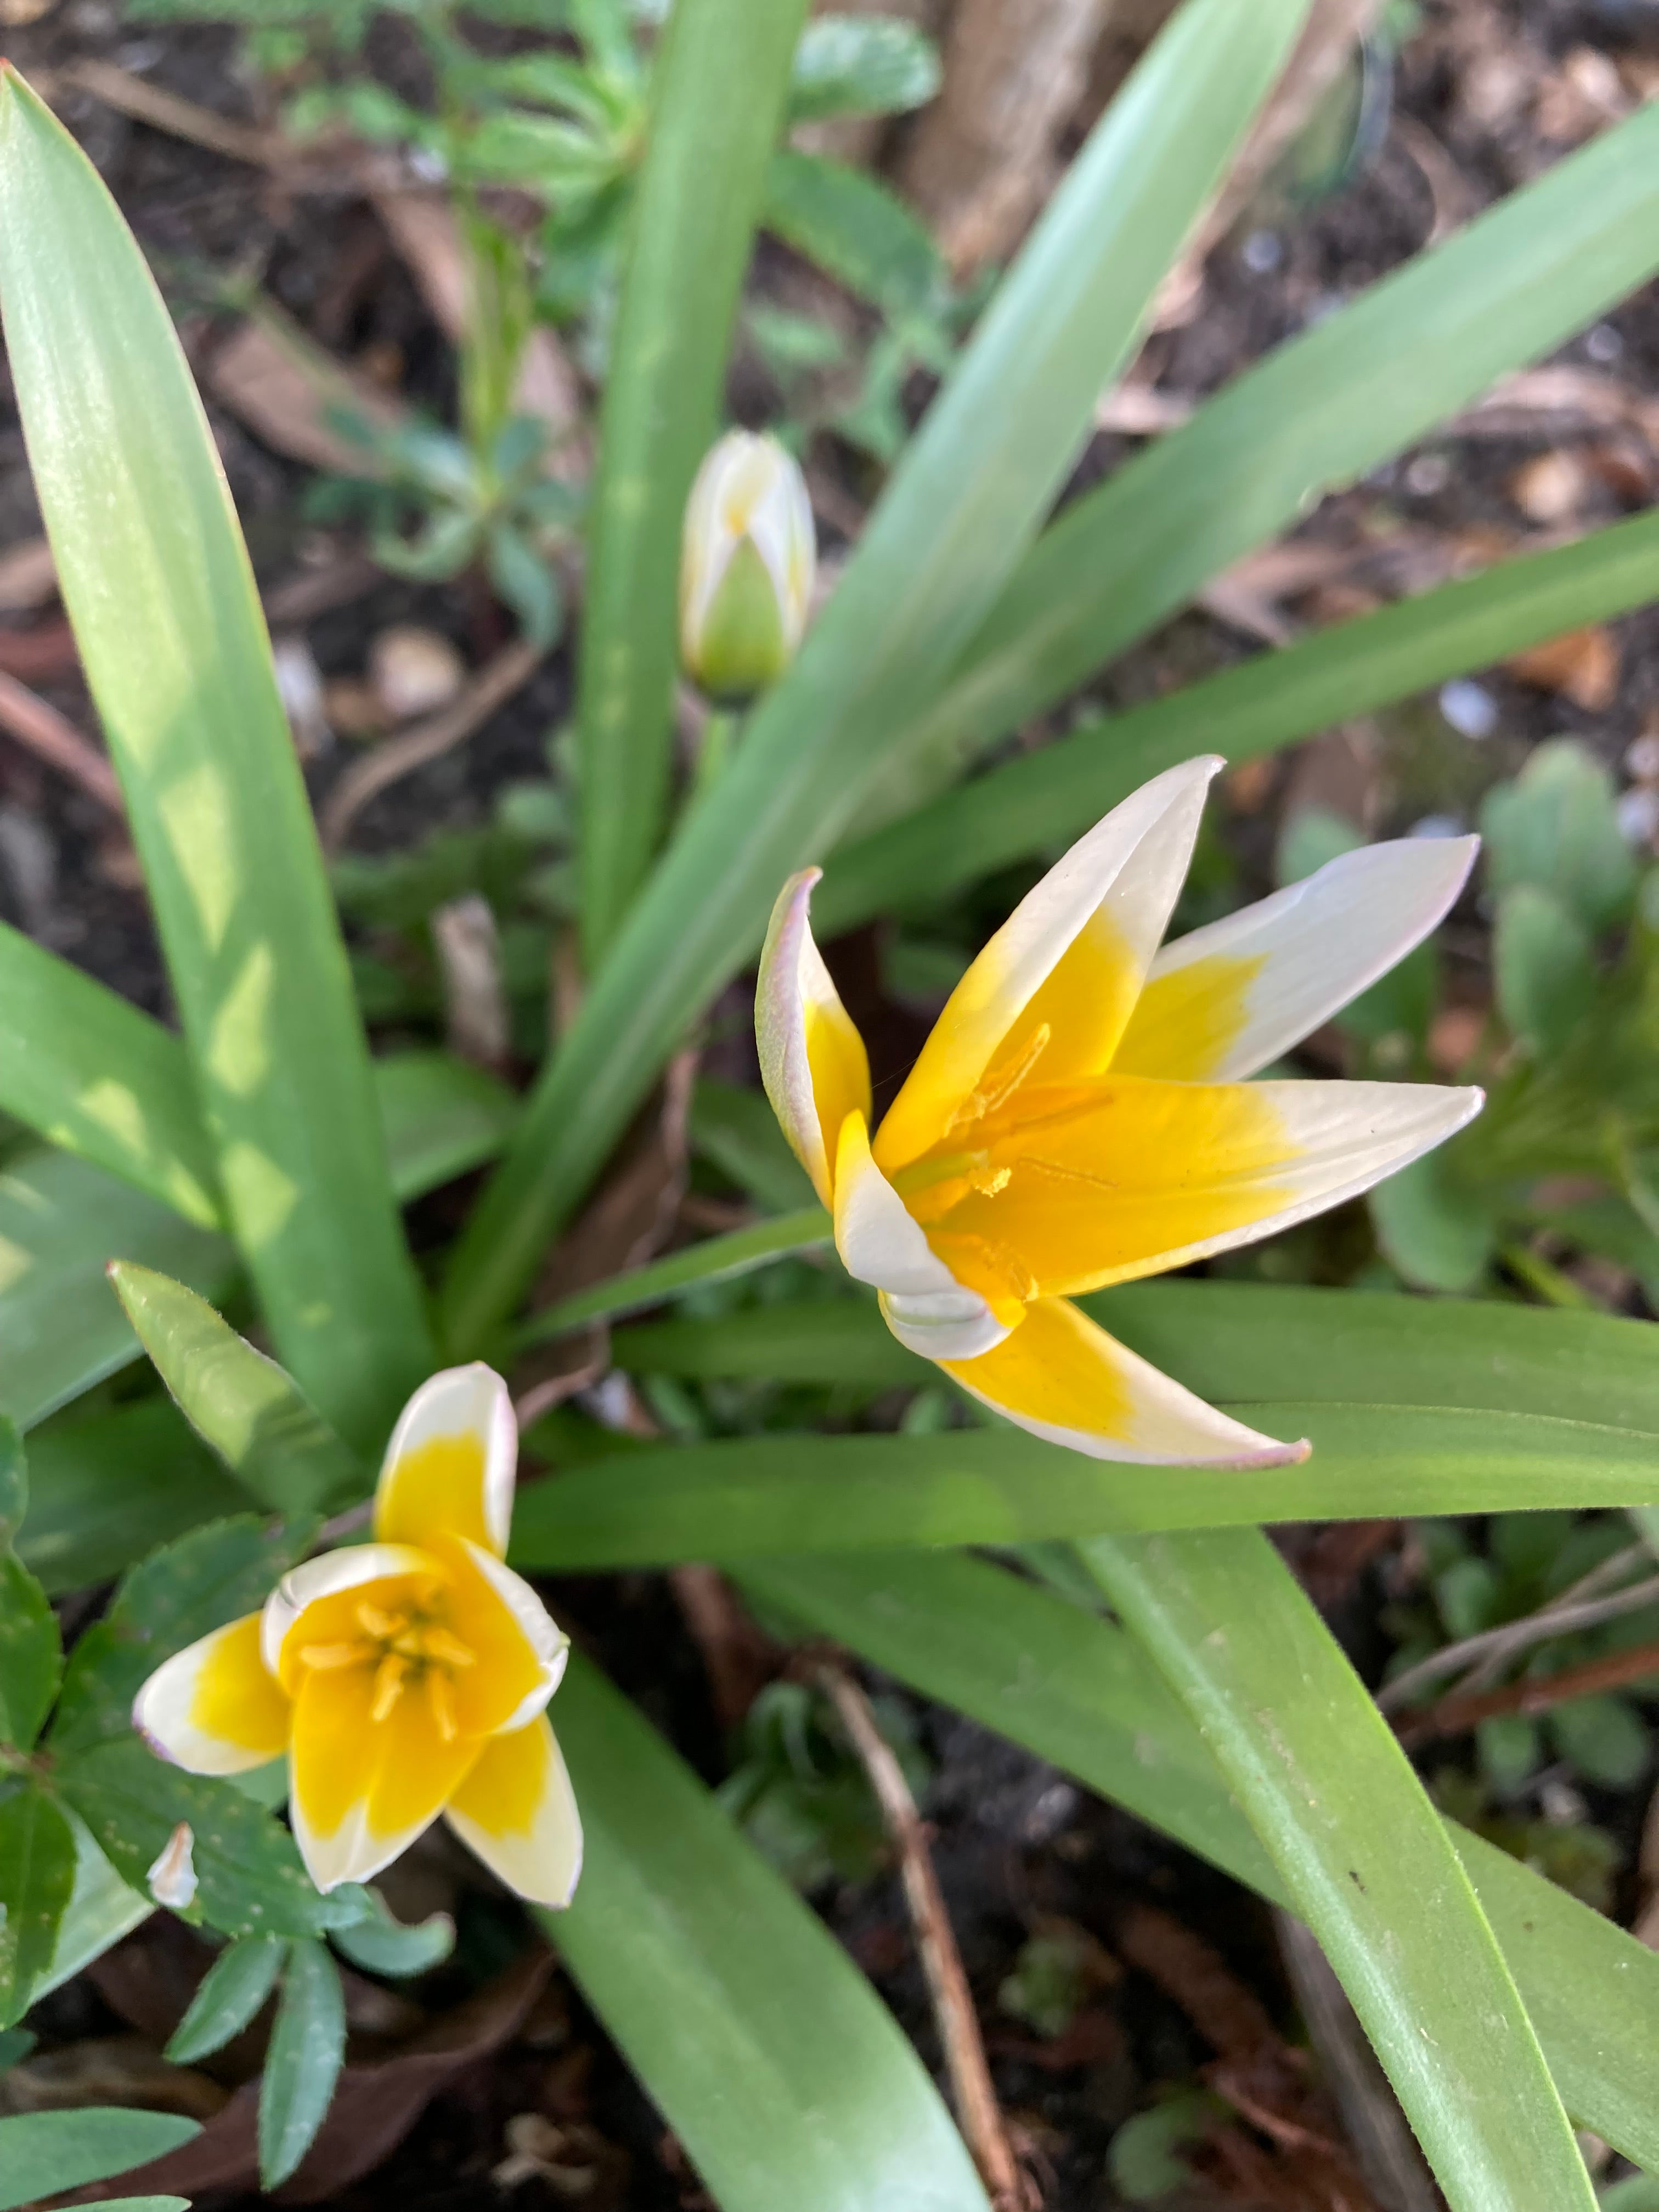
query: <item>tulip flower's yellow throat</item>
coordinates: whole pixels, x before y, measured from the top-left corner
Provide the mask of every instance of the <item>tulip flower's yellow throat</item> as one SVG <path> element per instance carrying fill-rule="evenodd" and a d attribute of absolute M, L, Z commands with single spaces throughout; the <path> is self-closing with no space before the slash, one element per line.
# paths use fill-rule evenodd
<path fill-rule="evenodd" d="M 781 1125 L 835 1218 L 838 1249 L 851 1273 L 876 1287 L 894 1333 L 1003 1413 L 1037 1433 L 1098 1455 L 1150 1461 L 1261 1463 L 1303 1455 L 1213 1411 L 1127 1352 L 1066 1300 L 1203 1257 L 1297 1221 L 1358 1193 L 1448 1135 L 1479 1107 L 1480 1094 L 1418 1085 L 1248 1081 L 1394 963 L 1443 915 L 1468 872 L 1475 841 L 1408 842 L 1346 856 L 1309 881 L 1169 946 L 1161 942 L 1188 860 L 1214 759 L 1170 770 L 1133 795 L 1064 855 L 965 973 L 872 1139 L 866 1056 L 811 939 L 806 909 L 816 871 L 794 878 L 778 900 L 762 963 L 756 1019 L 763 1079 Z"/>

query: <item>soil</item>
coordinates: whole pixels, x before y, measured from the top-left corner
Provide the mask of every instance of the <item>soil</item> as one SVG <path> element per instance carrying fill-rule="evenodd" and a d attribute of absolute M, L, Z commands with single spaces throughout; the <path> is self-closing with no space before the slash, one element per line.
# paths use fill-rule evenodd
<path fill-rule="evenodd" d="M 1192 2084 L 1217 2053 L 1198 2022 L 1145 1970 L 1121 1967 L 1089 1995 L 1066 2040 L 1045 2043 L 997 2001 L 1027 1936 L 1057 1921 L 1088 1931 L 1109 1954 L 1135 1905 L 1158 1905 L 1202 1937 L 1293 2042 L 1299 2033 L 1267 1911 L 1236 1887 L 1056 1773 L 962 1719 L 901 1694 L 933 1771 L 924 1804 L 951 1920 L 981 2009 L 999 2092 L 1050 2212 L 1111 2207 L 1106 2149 L 1116 2128 L 1165 2087 Z M 1457 220 L 1559 158 L 1576 125 L 1570 94 L 1583 58 L 1659 60 L 1659 10 L 1638 0 L 1511 0 L 1504 5 L 1437 5 L 1399 62 L 1394 125 L 1364 175 L 1312 207 L 1249 216 L 1212 258 L 1197 318 L 1152 340 L 1149 361 L 1164 389 L 1201 394 L 1418 250 L 1440 213 Z M 576 1995 L 559 1979 L 506 2048 L 457 2075 L 383 2166 L 328 2201 L 343 2212 L 445 2212 L 495 2200 L 641 2212 L 707 2203 L 675 2143 Z M 396 361 L 399 388 L 440 415 L 453 404 L 449 352 L 366 208 L 349 196 L 290 198 L 259 173 L 71 94 L 61 107 L 172 284 L 207 266 L 251 272 L 335 353 Z M 167 991 L 149 920 L 120 837 L 97 806 L 0 738 L 0 904 L 8 917 L 153 1012 L 167 1012 Z M 1498 708 L 1495 735 L 1483 744 L 1401 716 L 1383 729 L 1384 773 L 1366 781 L 1367 827 L 1395 829 L 1431 811 L 1468 813 L 1479 790 L 1547 735 L 1579 733 L 1615 766 L 1659 710 L 1659 611 L 1615 625 L 1622 659 L 1615 698 L 1593 711 L 1499 672 L 1481 680 Z M 1510 440 L 1440 436 L 1321 508 L 1305 534 L 1341 546 L 1383 512 L 1401 528 L 1437 538 L 1512 542 L 1522 528 L 1508 488 L 1517 465 L 1556 441 L 1557 424 Z M 659 1580 L 551 1586 L 549 1598 L 711 1783 L 730 1763 L 698 1650 Z M 484 822 L 502 785 L 544 772 L 546 739 L 566 710 L 569 676 L 562 654 L 464 747 L 405 780 L 362 815 L 353 848 L 393 852 L 439 828 Z M 0 43 L 26 72 L 97 56 L 233 118 L 258 112 L 228 31 L 126 23 L 105 0 L 71 0 Z M 824 1885 L 813 1900 L 935 2067 L 939 2052 L 894 1876 Z M 216 407 L 211 417 L 262 584 L 294 574 L 313 536 L 299 509 L 307 475 Z M 473 661 L 496 642 L 474 593 L 387 581 L 306 630 L 325 677 L 360 675 L 368 640 L 393 622 L 413 621 L 450 635 Z M 1096 690 L 1109 702 L 1148 696 L 1254 643 L 1208 614 L 1189 615 L 1123 659 Z M 1651 392 L 1659 384 L 1659 294 L 1650 289 L 1559 356 Z M 1378 1556 L 1336 1583 L 1334 1623 L 1373 1674 L 1388 1648 L 1376 1621 L 1399 1540 L 1388 1532 Z M 465 1899 L 459 1964 L 419 1990 L 421 2004 L 439 2008 L 502 1963 L 510 1935 L 493 1899 Z M 50 2046 L 129 2033 L 132 2021 L 85 1977 L 40 2006 L 35 2024 Z M 0 552 L 39 528 L 9 393 L 0 390 Z M 1249 2185 L 1214 2158 L 1208 2179 L 1169 2204 L 1328 2204 L 1287 2173 Z M 1304 766 L 1288 757 L 1231 825 L 1247 873 L 1263 873 L 1280 799 Z M 552 2122 L 539 2169 L 494 2183 L 517 2115 Z M 70 665 L 38 687 L 84 729 L 94 723 Z M 1079 482 L 1108 471 L 1127 445 L 1102 435 L 1079 465 Z M 1630 1841 L 1640 1809 L 1635 1791 L 1596 1809 Z M 350 755 L 341 746 L 309 771 L 319 800 Z M 214 341 L 214 318 L 197 313 L 184 325 L 196 358 Z M 855 495 L 863 471 L 832 449 L 820 462 Z M 888 1006 L 894 1060 L 915 1047 L 907 1015 Z M 1431 185 L 1414 150 L 1428 132 L 1445 166 Z M 1539 87 L 1559 90 L 1553 139 L 1540 128 Z M 410 1876 L 453 1896 L 454 1870 L 443 1862 Z M 1513 61 L 1522 82 L 1506 106 L 1495 76 Z M 1607 514 L 1652 494 L 1609 489 Z"/>

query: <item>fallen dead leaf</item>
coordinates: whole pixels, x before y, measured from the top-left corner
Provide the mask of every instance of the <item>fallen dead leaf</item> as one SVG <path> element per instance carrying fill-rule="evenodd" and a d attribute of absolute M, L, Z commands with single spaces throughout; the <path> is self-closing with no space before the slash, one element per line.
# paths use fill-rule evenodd
<path fill-rule="evenodd" d="M 550 1953 L 538 1948 L 526 1953 L 476 1996 L 433 2021 L 390 2056 L 372 2064 L 349 2063 L 343 2069 L 326 2119 L 303 2164 L 274 2199 L 280 2203 L 314 2203 L 334 2195 L 376 2166 L 410 2132 L 427 2105 L 456 2075 L 493 2053 L 514 2035 L 542 1990 L 552 1966 Z M 258 2082 L 241 2086 L 189 2146 L 122 2177 L 123 2193 L 151 2194 L 254 2190 L 258 2176 L 257 2126 Z M 100 2185 L 92 2185 L 68 2201 L 94 2202 Z"/>
<path fill-rule="evenodd" d="M 1571 631 L 1511 658 L 1506 664 L 1515 674 L 1536 688 L 1562 696 L 1588 712 L 1600 712 L 1611 705 L 1618 694 L 1621 672 L 1621 654 L 1616 640 L 1606 627 L 1598 625 Z"/>
<path fill-rule="evenodd" d="M 386 722 L 392 725 L 438 710 L 457 697 L 465 684 L 467 672 L 463 657 L 452 641 L 440 633 L 414 624 L 397 624 L 378 633 L 369 648 L 367 675 Z"/>
<path fill-rule="evenodd" d="M 406 410 L 379 388 L 355 374 L 313 342 L 299 324 L 270 301 L 264 301 L 210 355 L 204 378 L 212 394 L 276 452 L 332 473 L 361 477 L 375 473 L 373 456 L 340 436 L 327 419 L 331 410 L 347 409 L 381 430 L 396 430 L 406 418 Z"/>
<path fill-rule="evenodd" d="M 510 1054 L 510 1020 L 501 973 L 499 935 L 493 910 L 483 895 L 474 892 L 448 902 L 430 915 L 430 929 L 440 969 L 447 1047 L 456 1057 L 498 1071 L 506 1066 Z"/>
<path fill-rule="evenodd" d="M 136 2035 L 89 2038 L 30 2057 L 0 2075 L 0 2114 L 79 2109 L 89 2106 L 118 2106 L 164 2111 L 208 2122 L 226 2107 L 231 2093 L 202 2072 L 168 2064 L 148 2040 Z"/>

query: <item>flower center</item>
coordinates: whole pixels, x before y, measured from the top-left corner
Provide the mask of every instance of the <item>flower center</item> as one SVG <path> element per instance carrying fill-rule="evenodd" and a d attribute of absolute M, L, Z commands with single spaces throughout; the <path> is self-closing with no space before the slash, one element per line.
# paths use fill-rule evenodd
<path fill-rule="evenodd" d="M 370 1720 L 378 1724 L 388 1717 L 406 1690 L 424 1696 L 441 1738 L 447 1743 L 459 1732 L 454 1705 L 454 1674 L 477 1664 L 477 1654 L 457 1637 L 428 1603 L 417 1601 L 385 1608 L 365 1598 L 356 1607 L 356 1619 L 362 1634 L 334 1644 L 302 1646 L 299 1656 L 303 1665 L 319 1673 L 358 1667 L 374 1668 Z"/>

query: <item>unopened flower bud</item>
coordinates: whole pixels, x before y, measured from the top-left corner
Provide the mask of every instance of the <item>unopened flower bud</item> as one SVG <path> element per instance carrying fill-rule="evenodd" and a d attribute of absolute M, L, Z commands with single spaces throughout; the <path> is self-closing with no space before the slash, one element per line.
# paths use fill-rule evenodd
<path fill-rule="evenodd" d="M 720 439 L 704 459 L 688 502 L 683 543 L 680 603 L 682 659 L 686 672 L 714 699 L 744 699 L 775 682 L 791 661 L 805 629 L 816 563 L 816 544 L 810 502 L 799 465 L 773 438 L 734 429 Z"/>

